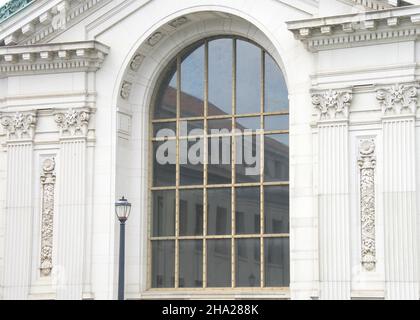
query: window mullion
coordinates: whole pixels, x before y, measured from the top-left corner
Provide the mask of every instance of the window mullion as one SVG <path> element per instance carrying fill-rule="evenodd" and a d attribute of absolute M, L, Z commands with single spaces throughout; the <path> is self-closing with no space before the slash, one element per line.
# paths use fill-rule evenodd
<path fill-rule="evenodd" d="M 236 137 L 233 133 L 232 138 L 232 155 L 231 159 L 232 165 L 232 181 L 231 204 L 232 212 L 231 216 L 232 220 L 231 231 L 232 231 L 231 250 L 231 268 L 232 272 L 231 277 L 232 288 L 236 288 L 236 252 L 235 254 L 236 245 L 234 237 L 233 237 L 236 233 L 236 210 L 235 187 L 234 187 L 236 180 Z M 236 128 L 235 113 L 236 115 L 236 59 L 236 39 L 233 39 L 232 62 L 232 131 L 235 132 Z"/>
<path fill-rule="evenodd" d="M 180 126 L 181 92 L 181 58 L 179 55 L 177 58 L 177 94 L 176 103 L 177 123 L 176 146 L 176 194 L 175 199 L 176 197 L 175 227 L 175 278 L 174 280 L 175 284 L 175 288 L 179 288 L 179 234 L 180 230 L 179 226 L 180 206 L 180 194 L 179 190 L 180 182 L 180 143 L 179 139 L 180 131 Z"/>

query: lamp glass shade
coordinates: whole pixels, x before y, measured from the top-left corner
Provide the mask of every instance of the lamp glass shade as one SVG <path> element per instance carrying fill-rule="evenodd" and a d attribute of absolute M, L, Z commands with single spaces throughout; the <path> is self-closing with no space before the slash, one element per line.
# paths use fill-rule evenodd
<path fill-rule="evenodd" d="M 130 214 L 131 210 L 131 203 L 130 203 L 123 197 L 115 203 L 115 211 L 117 218 L 121 221 L 126 221 L 128 218 Z"/>

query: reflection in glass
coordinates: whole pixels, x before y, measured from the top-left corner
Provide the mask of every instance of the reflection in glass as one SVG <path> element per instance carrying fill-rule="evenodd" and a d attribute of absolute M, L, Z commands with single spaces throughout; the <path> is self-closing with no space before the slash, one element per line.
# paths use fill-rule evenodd
<path fill-rule="evenodd" d="M 260 181 L 261 163 L 260 155 L 261 149 L 261 136 L 254 136 L 247 135 L 245 136 L 236 136 L 236 153 L 235 157 L 236 177 L 236 183 L 247 183 L 258 182 Z"/>
<path fill-rule="evenodd" d="M 264 168 L 265 172 L 264 176 L 265 182 L 284 181 L 289 181 L 289 134 L 275 134 L 273 135 L 265 135 L 265 163 Z"/>
<path fill-rule="evenodd" d="M 231 137 L 224 136 L 222 137 L 212 137 L 208 139 L 208 157 L 209 161 L 208 168 L 208 185 L 226 184 L 230 184 L 232 182 L 231 147 Z"/>
<path fill-rule="evenodd" d="M 259 117 L 246 117 L 242 118 L 236 118 L 236 129 L 241 131 L 250 130 L 257 131 L 255 130 L 261 129 L 261 118 Z"/>
<path fill-rule="evenodd" d="M 184 288 L 195 288 L 203 286 L 203 282 L 202 278 L 203 274 L 203 240 L 180 240 L 179 243 L 179 287 Z"/>
<path fill-rule="evenodd" d="M 157 187 L 170 186 L 175 186 L 176 182 L 176 142 L 175 140 L 170 140 L 168 141 L 161 141 L 153 142 L 153 147 L 154 151 L 153 156 L 153 186 Z M 165 163 L 167 164 L 160 164 Z"/>
<path fill-rule="evenodd" d="M 219 240 L 207 240 L 207 286 L 211 288 L 214 287 L 231 287 L 231 243 L 232 243 L 230 239 L 221 239 Z"/>
<path fill-rule="evenodd" d="M 265 229 L 265 234 L 274 234 L 289 233 L 289 186 L 270 186 L 264 188 L 264 207 Z"/>
<path fill-rule="evenodd" d="M 232 129 L 232 120 L 233 119 L 230 118 L 226 119 L 222 119 L 208 120 L 208 134 L 225 134 L 229 133 Z"/>
<path fill-rule="evenodd" d="M 152 244 L 152 288 L 173 288 L 175 284 L 175 243 L 174 241 L 153 241 Z"/>
<path fill-rule="evenodd" d="M 264 240 L 264 251 L 265 283 L 265 287 L 289 287 L 290 283 L 290 273 L 289 266 L 290 262 L 289 251 L 289 238 L 271 238 Z"/>
<path fill-rule="evenodd" d="M 236 287 L 260 287 L 260 239 L 237 239 L 236 242 Z"/>
<path fill-rule="evenodd" d="M 232 84 L 233 80 L 232 73 L 233 39 L 217 39 L 209 42 L 208 47 L 208 67 L 209 71 L 208 88 L 209 101 L 208 112 L 208 116 L 231 114 L 232 112 Z"/>
<path fill-rule="evenodd" d="M 231 201 L 232 201 L 230 188 L 225 188 L 221 189 L 208 189 L 207 193 L 208 197 L 208 204 L 207 231 L 208 235 L 227 235 L 231 234 Z"/>
<path fill-rule="evenodd" d="M 177 110 L 177 80 L 176 61 L 173 61 L 166 72 L 164 77 L 161 82 L 157 96 L 156 105 L 154 111 L 154 119 L 163 119 L 176 118 Z"/>
<path fill-rule="evenodd" d="M 253 44 L 249 42 L 241 40 L 237 40 L 237 97 L 236 114 L 244 114 L 259 113 L 261 109 L 261 49 Z"/>
<path fill-rule="evenodd" d="M 197 47 L 192 48 L 192 52 L 188 54 L 183 60 L 181 64 L 181 104 L 180 109 L 181 117 L 195 117 L 204 115 L 204 83 L 205 79 L 204 70 L 204 65 L 205 47 L 203 43 L 200 47 L 196 48 Z"/>
<path fill-rule="evenodd" d="M 280 115 L 278 116 L 266 116 L 265 119 L 265 130 L 269 131 L 278 130 L 289 130 L 289 116 L 287 115 Z"/>
<path fill-rule="evenodd" d="M 204 139 L 200 138 L 191 138 L 187 140 L 180 140 L 180 184 L 184 186 L 187 185 L 203 185 L 203 181 L 204 171 L 203 167 L 204 159 Z"/>
<path fill-rule="evenodd" d="M 180 190 L 179 194 L 180 200 L 179 220 L 180 228 L 180 236 L 198 236 L 203 234 L 203 190 Z"/>
<path fill-rule="evenodd" d="M 271 56 L 265 53 L 265 112 L 285 111 L 289 109 L 289 105 L 288 94 L 286 83 L 282 73 L 280 69 L 275 62 Z"/>
<path fill-rule="evenodd" d="M 237 188 L 235 192 L 236 200 L 236 234 L 260 234 L 260 187 L 245 187 L 243 188 Z"/>
<path fill-rule="evenodd" d="M 152 221 L 153 235 L 154 237 L 173 236 L 175 235 L 175 190 L 166 190 L 164 191 L 153 191 L 153 214 Z"/>
<path fill-rule="evenodd" d="M 176 122 L 166 122 L 162 123 L 156 123 L 153 125 L 154 137 L 158 137 L 156 136 L 163 137 L 175 137 L 176 135 Z"/>

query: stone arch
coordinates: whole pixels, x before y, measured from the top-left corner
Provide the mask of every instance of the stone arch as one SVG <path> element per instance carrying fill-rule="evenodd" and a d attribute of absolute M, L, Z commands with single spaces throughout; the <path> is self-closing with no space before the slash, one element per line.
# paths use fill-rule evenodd
<path fill-rule="evenodd" d="M 113 105 L 116 106 L 117 122 L 121 124 L 131 122 L 131 133 L 125 137 L 117 127 L 116 166 L 116 177 L 115 190 L 117 195 L 126 194 L 136 203 L 140 205 L 137 217 L 130 218 L 131 229 L 127 235 L 140 241 L 140 250 L 138 249 L 139 243 L 135 241 L 130 249 L 130 241 L 127 250 L 129 256 L 131 251 L 137 257 L 131 261 L 137 261 L 139 268 L 138 278 L 129 280 L 139 285 L 141 295 L 147 287 L 147 276 L 149 260 L 147 244 L 148 214 L 150 205 L 148 197 L 149 171 L 149 123 L 150 106 L 157 82 L 164 69 L 175 55 L 183 49 L 203 38 L 219 35 L 230 35 L 239 36 L 250 39 L 265 49 L 276 61 L 283 72 L 288 88 L 292 87 L 294 83 L 305 81 L 293 73 L 285 49 L 278 43 L 278 38 L 269 33 L 264 25 L 237 9 L 228 8 L 219 6 L 196 6 L 178 12 L 161 20 L 158 26 L 151 28 L 137 40 L 123 62 L 114 86 L 113 97 Z M 128 172 L 142 181 L 127 183 L 129 176 Z M 129 166 L 119 167 L 119 163 L 127 163 L 127 159 L 132 162 Z M 282 32 L 288 32 L 285 25 Z"/>

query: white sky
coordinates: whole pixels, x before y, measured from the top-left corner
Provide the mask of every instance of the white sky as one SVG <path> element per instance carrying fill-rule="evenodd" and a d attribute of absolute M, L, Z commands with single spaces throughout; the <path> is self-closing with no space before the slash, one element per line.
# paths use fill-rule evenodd
<path fill-rule="evenodd" d="M 7 2 L 9 0 L 0 0 L 0 6 Z"/>

